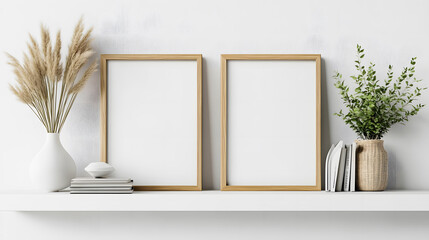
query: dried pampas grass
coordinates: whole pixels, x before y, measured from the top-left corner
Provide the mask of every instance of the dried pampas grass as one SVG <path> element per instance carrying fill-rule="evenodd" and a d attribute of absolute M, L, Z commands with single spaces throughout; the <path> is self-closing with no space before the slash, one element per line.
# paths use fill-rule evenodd
<path fill-rule="evenodd" d="M 60 32 L 58 32 L 55 39 L 51 39 L 49 30 L 43 26 L 41 28 L 41 44 L 37 43 L 33 36 L 29 36 L 30 40 L 27 45 L 28 49 L 28 53 L 24 53 L 23 62 L 21 63 L 14 57 L 7 53 L 9 60 L 9 64 L 13 67 L 17 85 L 10 85 L 11 90 L 23 103 L 27 104 L 36 115 L 45 127 L 48 133 L 59 133 L 61 130 L 79 91 L 83 88 L 90 77 L 97 69 L 98 66 L 96 62 L 92 62 L 78 80 L 79 73 L 94 53 L 91 47 L 92 37 L 91 39 L 92 28 L 85 32 L 84 31 L 83 19 L 80 19 L 75 28 L 64 66 L 61 57 L 61 45 L 62 45 Z"/>

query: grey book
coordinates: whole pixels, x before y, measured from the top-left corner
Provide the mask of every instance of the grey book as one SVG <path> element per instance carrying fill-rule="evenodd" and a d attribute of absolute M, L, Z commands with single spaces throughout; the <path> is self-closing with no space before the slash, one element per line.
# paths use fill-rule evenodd
<path fill-rule="evenodd" d="M 110 183 L 129 183 L 133 181 L 129 178 L 92 178 L 86 177 L 88 178 L 76 178 L 72 179 L 71 183 L 84 183 L 82 184 L 95 183 L 101 184 Z"/>
<path fill-rule="evenodd" d="M 71 193 L 69 194 L 129 194 L 133 193 L 133 190 L 129 190 L 115 191 L 83 191 L 73 190 L 69 192 Z"/>
<path fill-rule="evenodd" d="M 346 149 L 344 146 L 341 150 L 341 154 L 340 159 L 338 165 L 337 175 L 336 178 L 335 191 L 342 191 L 343 187 L 344 174 L 345 164 L 346 153 Z"/>
<path fill-rule="evenodd" d="M 350 191 L 350 187 L 351 171 L 351 164 L 352 146 L 350 145 L 346 145 L 346 153 L 347 151 L 345 162 L 344 179 L 343 185 L 344 191 Z"/>
<path fill-rule="evenodd" d="M 357 147 L 355 141 L 352 145 L 351 165 L 350 184 L 350 191 L 355 191 L 356 181 L 356 155 Z"/>
<path fill-rule="evenodd" d="M 114 183 L 72 183 L 71 186 L 71 188 L 78 188 L 76 187 L 85 188 L 104 188 L 102 187 L 109 188 L 133 187 L 133 183 L 124 183 L 120 184 Z"/>
<path fill-rule="evenodd" d="M 107 187 L 99 187 L 101 188 L 94 187 L 90 188 L 82 187 L 70 187 L 69 191 L 122 191 L 131 190 L 134 188 L 130 187 L 117 187 L 113 188 Z"/>

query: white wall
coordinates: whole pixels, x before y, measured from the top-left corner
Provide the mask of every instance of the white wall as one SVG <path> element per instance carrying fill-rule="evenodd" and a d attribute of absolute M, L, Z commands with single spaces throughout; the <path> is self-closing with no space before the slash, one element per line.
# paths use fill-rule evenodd
<path fill-rule="evenodd" d="M 61 1 L 47 0 L 29 1 L 1 0 L 0 5 L 0 51 L 20 56 L 25 47 L 28 32 L 38 36 L 40 23 L 44 23 L 53 31 L 61 29 L 66 44 L 71 35 L 73 26 L 80 16 L 84 14 L 87 25 L 94 26 L 94 47 L 97 53 L 202 53 L 204 58 L 203 123 L 203 177 L 205 189 L 219 189 L 220 149 L 220 53 L 322 53 L 322 152 L 324 156 L 330 144 L 341 139 L 351 142 L 356 136 L 341 120 L 332 114 L 340 108 L 341 103 L 331 77 L 335 70 L 340 70 L 344 76 L 351 76 L 356 43 L 362 44 L 367 51 L 367 58 L 377 63 L 379 77 L 383 78 L 388 64 L 393 64 L 397 72 L 414 56 L 418 56 L 417 76 L 424 79 L 428 87 L 429 65 L 429 1 L 363 1 L 271 0 L 257 1 L 243 0 L 235 1 L 219 0 L 207 1 L 189 0 L 127 1 L 85 0 Z M 31 236 L 35 239 L 79 238 L 114 239 L 119 236 L 133 238 L 141 236 L 151 239 L 169 239 L 178 235 L 194 239 L 219 237 L 257 239 L 264 237 L 273 239 L 294 236 L 297 240 L 321 235 L 328 224 L 344 227 L 330 239 L 348 234 L 356 238 L 374 235 L 399 239 L 410 234 L 427 234 L 428 214 L 420 213 L 132 213 L 0 213 L 0 239 L 21 239 Z M 44 143 L 44 131 L 42 126 L 27 108 L 16 100 L 6 85 L 14 79 L 4 56 L 0 53 L 0 189 L 28 188 L 30 183 L 27 174 L 28 163 Z M 427 189 L 429 161 L 423 151 L 427 148 L 429 107 L 405 126 L 395 126 L 385 139 L 390 158 L 390 189 Z M 85 165 L 99 159 L 99 75 L 95 74 L 88 85 L 79 96 L 62 134 L 63 143 L 77 163 L 80 176 Z M 422 97 L 425 103 L 429 102 L 429 92 Z M 93 226 L 102 237 L 97 237 L 92 231 Z M 99 233 L 103 229 L 108 229 L 106 233 Z"/>

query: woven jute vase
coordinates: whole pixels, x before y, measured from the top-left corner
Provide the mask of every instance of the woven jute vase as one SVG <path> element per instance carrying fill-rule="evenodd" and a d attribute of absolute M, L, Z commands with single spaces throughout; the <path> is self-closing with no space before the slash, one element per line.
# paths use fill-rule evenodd
<path fill-rule="evenodd" d="M 388 155 L 383 146 L 384 140 L 356 140 L 357 150 L 356 156 L 357 158 L 356 165 L 357 163 L 357 180 L 356 178 L 357 189 L 363 191 L 381 191 L 385 190 L 387 186 L 388 176 Z"/>

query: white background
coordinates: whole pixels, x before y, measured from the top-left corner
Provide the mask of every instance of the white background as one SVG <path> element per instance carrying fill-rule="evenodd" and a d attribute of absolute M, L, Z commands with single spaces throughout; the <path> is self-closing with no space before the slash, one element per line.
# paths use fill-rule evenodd
<path fill-rule="evenodd" d="M 170 185 L 197 186 L 197 68 L 197 61 L 159 60 L 127 61 L 121 60 L 107 60 L 108 132 L 107 161 L 116 168 L 113 177 L 129 177 L 133 179 L 135 185 Z"/>
<path fill-rule="evenodd" d="M 316 61 L 268 60 L 227 60 L 227 129 L 227 185 L 263 185 L 316 186 L 316 82 Z M 297 99 L 304 99 L 301 103 L 297 105 Z"/>
<path fill-rule="evenodd" d="M 53 32 L 61 28 L 65 45 L 71 36 L 73 27 L 81 15 L 85 16 L 87 25 L 94 26 L 94 48 L 99 53 L 203 53 L 203 185 L 204 189 L 219 189 L 220 179 L 220 54 L 237 53 L 322 53 L 322 153 L 324 158 L 330 144 L 342 139 L 350 143 L 356 136 L 341 120 L 333 115 L 342 105 L 331 76 L 339 69 L 345 77 L 352 74 L 356 43 L 360 43 L 368 51 L 366 57 L 376 63 L 380 80 L 384 78 L 388 64 L 394 65 L 397 74 L 414 56 L 418 56 L 416 76 L 425 79 L 424 83 L 429 87 L 429 14 L 429 2 L 422 0 L 403 1 L 285 0 L 236 0 L 201 1 L 197 0 L 111 1 L 101 0 L 31 1 L 1 0 L 0 5 L 0 52 L 6 51 L 14 55 L 21 56 L 29 32 L 38 36 L 40 22 L 45 23 Z M 296 239 L 338 239 L 348 236 L 352 239 L 375 238 L 403 239 L 408 237 L 423 238 L 428 234 L 429 214 L 424 213 L 48 213 L 0 213 L 0 239 L 117 239 L 122 238 L 173 239 L 241 239 L 284 239 L 288 237 Z M 30 161 L 44 143 L 44 130 L 36 117 L 11 94 L 6 84 L 14 78 L 4 56 L 0 54 L 0 188 L 28 188 L 30 183 L 26 172 Z M 429 189 L 428 158 L 425 151 L 429 143 L 429 107 L 405 125 L 396 125 L 385 138 L 390 164 L 389 189 Z M 99 160 L 99 75 L 95 74 L 78 98 L 62 133 L 63 143 L 75 160 L 81 176 L 87 163 Z M 423 95 L 423 101 L 429 104 L 429 91 Z M 337 229 L 328 233 L 327 228 L 333 226 Z"/>

